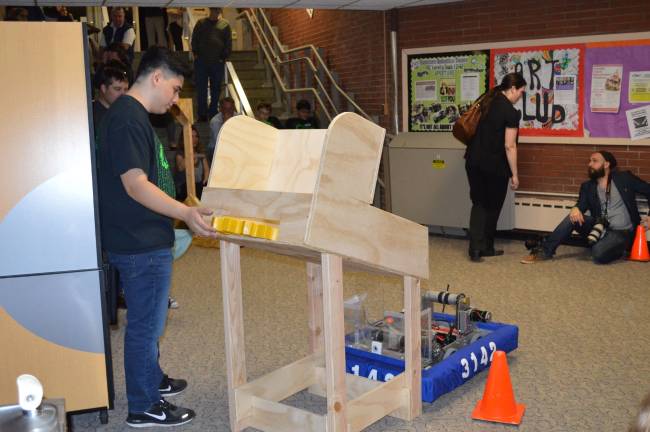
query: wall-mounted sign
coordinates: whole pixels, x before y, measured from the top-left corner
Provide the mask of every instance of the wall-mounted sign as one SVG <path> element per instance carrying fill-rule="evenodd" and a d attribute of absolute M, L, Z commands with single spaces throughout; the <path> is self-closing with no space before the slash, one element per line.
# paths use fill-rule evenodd
<path fill-rule="evenodd" d="M 505 75 L 512 72 L 522 73 L 527 82 L 526 91 L 516 107 L 522 114 L 519 134 L 531 136 L 539 135 L 576 136 L 583 136 L 583 91 L 584 46 L 580 44 L 574 45 L 560 45 L 533 47 L 525 47 L 491 50 L 491 62 L 490 87 L 499 84 Z"/>
<path fill-rule="evenodd" d="M 456 119 L 486 90 L 487 79 L 488 55 L 487 51 L 446 54 L 427 54 L 408 57 L 409 87 L 409 132 L 450 132 Z"/>

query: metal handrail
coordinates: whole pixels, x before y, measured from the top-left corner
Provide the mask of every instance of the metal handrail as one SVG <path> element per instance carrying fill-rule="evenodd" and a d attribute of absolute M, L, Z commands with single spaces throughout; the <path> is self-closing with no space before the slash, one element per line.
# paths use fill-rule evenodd
<path fill-rule="evenodd" d="M 299 88 L 288 88 L 284 83 L 284 81 L 280 75 L 273 61 L 273 57 L 269 54 L 268 50 L 269 48 L 263 43 L 260 31 L 255 25 L 255 23 L 259 24 L 255 18 L 252 18 L 252 14 L 247 10 L 243 12 L 247 18 L 258 40 L 269 65 L 270 66 L 277 81 L 285 93 L 300 93 L 311 92 L 323 108 L 328 120 L 331 121 L 332 117 L 315 88 L 311 87 Z"/>
<path fill-rule="evenodd" d="M 282 55 L 288 56 L 297 51 L 310 50 L 323 71 L 329 79 L 332 87 L 337 91 L 363 116 L 370 121 L 375 122 L 337 83 L 314 45 L 310 44 L 290 49 L 284 49 L 263 10 L 257 9 L 263 20 L 266 27 L 273 37 L 274 45 L 270 41 L 264 28 L 260 23 L 253 9 L 246 9 L 237 16 L 240 17 L 245 16 L 257 40 L 268 65 L 281 89 L 285 93 L 311 93 L 318 102 L 322 110 L 330 122 L 333 118 L 328 108 L 324 103 L 317 89 L 313 87 L 295 88 L 290 88 L 285 84 L 284 80 L 278 70 L 278 66 L 303 61 L 311 70 L 314 80 L 334 113 L 338 115 L 339 111 L 319 76 L 319 70 L 309 56 L 296 56 L 292 58 L 282 59 Z M 384 143 L 384 153 L 382 157 L 385 179 L 377 177 L 377 185 L 384 191 L 384 195 L 386 208 L 390 211 L 390 189 L 386 183 L 388 178 L 387 143 L 394 139 L 393 135 L 386 133 Z"/>
<path fill-rule="evenodd" d="M 258 9 L 259 12 L 263 19 L 266 26 L 272 35 L 276 46 L 281 54 L 288 54 L 299 51 L 306 50 L 310 50 L 313 54 L 322 68 L 324 72 L 329 78 L 331 83 L 342 96 L 360 113 L 369 120 L 373 121 L 371 117 L 338 85 L 315 46 L 311 44 L 285 50 L 280 42 L 278 37 L 272 27 L 268 18 L 262 9 Z M 296 59 L 305 59 L 310 66 L 313 72 L 317 73 L 318 69 L 314 65 L 310 58 L 306 57 L 299 57 Z M 313 76 L 320 82 L 316 75 Z"/>
<path fill-rule="evenodd" d="M 238 15 L 246 17 L 259 43 L 263 53 L 273 73 L 283 92 L 288 93 L 302 93 L 311 92 L 322 108 L 329 121 L 334 117 L 330 113 L 330 109 L 337 115 L 339 111 L 318 75 L 318 69 L 310 58 L 306 56 L 295 57 L 284 60 L 279 55 L 310 49 L 317 61 L 335 89 L 362 115 L 369 120 L 373 121 L 371 117 L 337 84 L 322 58 L 312 44 L 287 50 L 283 48 L 266 15 L 261 9 L 257 9 L 266 27 L 271 33 L 276 50 L 268 37 L 267 33 L 252 9 L 247 9 Z M 283 79 L 277 69 L 276 64 L 281 65 L 292 63 L 300 61 L 305 61 L 312 73 L 318 87 L 322 92 L 330 108 L 325 104 L 318 91 L 315 87 L 299 88 L 290 88 L 286 86 Z"/>
<path fill-rule="evenodd" d="M 231 61 L 226 61 L 226 67 L 225 82 L 227 91 L 232 94 L 232 96 L 236 103 L 236 106 L 246 115 L 254 118 L 255 116 L 238 76 Z M 233 82 L 230 83 L 230 78 Z"/>
<path fill-rule="evenodd" d="M 276 62 L 280 64 L 287 64 L 301 61 L 305 61 L 309 66 L 314 75 L 313 76 L 326 98 L 332 109 L 336 113 L 338 113 L 338 109 L 332 100 L 324 85 L 317 74 L 318 70 L 310 58 L 306 56 L 291 58 L 285 60 L 280 57 L 272 47 L 264 29 L 257 19 L 256 15 L 251 13 L 248 21 L 251 22 L 251 27 L 253 27 L 252 20 L 258 25 L 262 37 L 267 46 L 271 48 L 271 51 Z M 272 31 L 271 27 L 271 31 L 277 46 L 282 52 L 282 49 L 276 34 Z M 266 16 L 260 8 L 259 12 L 263 15 L 267 27 L 270 25 Z M 326 110 L 326 109 L 319 97 L 319 102 L 321 102 L 321 106 Z M 331 75 L 329 75 L 332 82 L 336 85 Z M 327 112 L 329 120 L 331 120 L 331 116 Z M 324 70 L 329 74 L 329 72 L 324 66 Z M 312 48 L 315 49 L 312 44 Z"/>

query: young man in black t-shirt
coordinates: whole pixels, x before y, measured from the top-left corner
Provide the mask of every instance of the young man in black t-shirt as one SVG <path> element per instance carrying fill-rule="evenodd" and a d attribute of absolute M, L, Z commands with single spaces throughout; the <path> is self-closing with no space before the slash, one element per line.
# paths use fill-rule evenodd
<path fill-rule="evenodd" d="M 125 65 L 116 60 L 112 60 L 100 66 L 95 76 L 95 84 L 98 90 L 97 96 L 93 102 L 93 120 L 95 133 L 97 134 L 99 130 L 99 125 L 111 104 L 127 91 L 129 86 L 128 76 Z"/>
<path fill-rule="evenodd" d="M 174 426 L 190 422 L 195 416 L 194 410 L 173 406 L 162 398 L 182 392 L 187 386 L 187 381 L 170 378 L 162 372 L 158 360 L 158 340 L 163 332 L 167 314 L 168 295 L 171 281 L 172 255 L 171 249 L 174 243 L 173 218 L 182 220 L 195 232 L 201 235 L 215 237 L 215 232 L 201 217 L 210 214 L 211 210 L 186 206 L 174 199 L 175 190 L 171 172 L 164 150 L 149 121 L 149 113 L 163 114 L 176 102 L 184 80 L 182 66 L 175 61 L 164 48 L 152 47 L 142 57 L 135 83 L 127 93 L 112 104 L 99 127 L 100 154 L 99 175 L 102 243 L 111 264 L 118 269 L 124 290 L 128 307 L 124 347 L 124 364 L 129 412 L 126 424 L 135 427 L 160 426 Z"/>
<path fill-rule="evenodd" d="M 286 122 L 285 129 L 318 129 L 319 125 L 318 120 L 312 115 L 310 103 L 306 100 L 303 99 L 298 101 L 296 105 L 297 117 L 289 118 Z"/>

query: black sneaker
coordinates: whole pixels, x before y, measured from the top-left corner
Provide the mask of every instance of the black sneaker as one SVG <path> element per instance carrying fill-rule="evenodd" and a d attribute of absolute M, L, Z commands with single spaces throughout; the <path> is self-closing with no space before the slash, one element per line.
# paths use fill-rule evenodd
<path fill-rule="evenodd" d="M 141 413 L 129 413 L 126 422 L 128 426 L 137 428 L 150 427 L 168 427 L 182 425 L 191 421 L 196 415 L 194 411 L 190 409 L 175 406 L 162 399 L 145 412 Z"/>
<path fill-rule="evenodd" d="M 166 375 L 164 375 L 159 387 L 160 396 L 165 397 L 177 395 L 183 392 L 187 387 L 187 381 L 182 379 L 176 379 L 170 378 Z"/>

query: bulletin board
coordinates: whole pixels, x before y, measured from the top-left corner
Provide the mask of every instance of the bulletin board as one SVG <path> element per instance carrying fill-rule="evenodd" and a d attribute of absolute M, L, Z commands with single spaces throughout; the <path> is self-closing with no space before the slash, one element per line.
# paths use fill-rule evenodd
<path fill-rule="evenodd" d="M 409 78 L 408 82 L 409 105 L 410 109 L 408 130 L 412 132 L 430 132 L 434 131 L 447 132 L 451 131 L 454 122 L 487 88 L 489 51 L 478 51 L 476 52 L 459 52 L 409 56 L 408 61 Z"/>
<path fill-rule="evenodd" d="M 525 92 L 520 100 L 515 104 L 515 108 L 521 112 L 521 118 L 519 132 L 521 136 L 583 136 L 583 104 L 579 102 L 583 100 L 584 44 L 571 44 L 569 45 L 553 45 L 496 49 L 490 51 L 490 62 L 492 69 L 490 76 L 490 88 L 499 84 L 504 76 L 513 72 L 522 74 L 527 83 Z"/>
<path fill-rule="evenodd" d="M 525 99 L 517 103 L 516 108 L 522 112 L 519 142 L 542 143 L 605 145 L 650 145 L 650 139 L 643 136 L 632 139 L 632 122 L 626 112 L 634 111 L 634 124 L 650 132 L 650 113 L 650 32 L 633 33 L 487 43 L 408 49 L 402 50 L 402 130 L 411 132 L 432 131 L 449 133 L 453 123 L 447 123 L 445 127 L 423 126 L 422 117 L 415 118 L 428 103 L 430 108 L 433 102 L 417 100 L 423 93 L 417 94 L 418 78 L 431 78 L 421 73 L 422 62 L 413 65 L 412 60 L 423 59 L 450 58 L 469 53 L 489 53 L 486 89 L 498 84 L 502 76 L 509 72 L 522 72 L 527 82 Z M 426 83 L 419 86 L 426 92 L 440 89 L 432 87 L 426 88 Z M 620 92 L 618 100 L 610 91 Z M 648 116 L 644 117 L 643 110 L 647 107 Z"/>
<path fill-rule="evenodd" d="M 628 138 L 630 133 L 625 112 L 632 109 L 650 105 L 650 39 L 594 43 L 587 43 L 585 84 L 586 92 L 585 127 L 589 130 L 591 137 L 609 137 Z M 619 93 L 619 107 L 603 110 L 592 106 L 592 87 L 595 92 L 599 92 L 597 75 L 594 81 L 594 67 L 601 70 L 605 67 L 613 72 L 609 81 L 605 80 L 605 85 Z M 619 79 L 619 88 L 615 87 Z"/>

